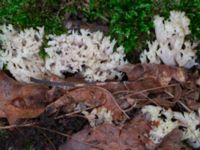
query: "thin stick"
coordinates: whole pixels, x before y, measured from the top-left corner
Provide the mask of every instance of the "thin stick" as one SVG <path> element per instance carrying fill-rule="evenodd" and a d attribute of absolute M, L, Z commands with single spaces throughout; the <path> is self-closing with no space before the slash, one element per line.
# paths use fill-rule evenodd
<path fill-rule="evenodd" d="M 155 102 L 155 101 L 144 94 L 143 93 L 139 93 L 142 95 L 147 98 L 147 99 L 153 103 L 158 106 L 161 106 L 159 104 Z"/>
<path fill-rule="evenodd" d="M 156 88 L 151 88 L 139 91 L 136 92 L 132 90 L 127 91 L 127 90 L 118 91 L 113 93 L 113 95 L 119 94 L 122 93 L 131 93 L 131 96 L 133 93 L 133 95 L 146 92 L 160 89 L 164 88 L 171 87 L 178 85 L 179 84 L 172 84 L 170 85 L 164 86 L 154 87 Z M 127 96 L 129 96 L 128 94 Z"/>
<path fill-rule="evenodd" d="M 0 130 L 9 129 L 16 128 L 29 127 L 33 126 L 38 124 L 38 122 L 34 122 L 34 123 L 25 124 L 19 125 L 12 125 L 4 126 L 0 126 Z"/>
<path fill-rule="evenodd" d="M 49 144 L 52 146 L 53 150 L 56 150 L 56 148 L 54 144 L 49 138 L 46 134 L 40 131 L 44 137 L 48 140 Z"/>
<path fill-rule="evenodd" d="M 187 107 L 184 103 L 179 100 L 177 102 L 183 106 L 187 111 L 191 113 L 193 111 L 191 109 Z"/>

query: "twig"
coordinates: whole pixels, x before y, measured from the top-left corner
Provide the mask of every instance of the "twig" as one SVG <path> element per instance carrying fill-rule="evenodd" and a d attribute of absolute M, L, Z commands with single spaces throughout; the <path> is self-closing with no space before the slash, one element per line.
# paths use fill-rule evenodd
<path fill-rule="evenodd" d="M 73 83 L 65 82 L 61 82 L 53 81 L 45 80 L 33 78 L 31 76 L 30 81 L 38 84 L 42 84 L 50 86 L 62 86 L 69 87 L 73 87 L 76 85 Z"/>
<path fill-rule="evenodd" d="M 109 94 L 112 99 L 112 100 L 119 109 L 124 115 L 127 119 L 131 119 L 130 118 L 126 113 L 120 106 L 116 101 L 115 97 L 111 94 L 108 90 L 101 87 L 98 88 L 102 88 L 100 89 L 104 90 Z"/>
<path fill-rule="evenodd" d="M 155 101 L 144 94 L 143 93 L 139 93 L 153 103 L 158 106 L 161 106 L 159 104 L 155 102 Z"/>
<path fill-rule="evenodd" d="M 29 127 L 33 126 L 38 124 L 38 122 L 34 122 L 34 123 L 25 124 L 19 125 L 12 125 L 4 126 L 0 126 L 0 130 L 9 129 L 16 128 Z"/>
<path fill-rule="evenodd" d="M 164 86 L 154 87 L 156 88 L 151 88 L 139 91 L 136 92 L 132 90 L 127 91 L 127 90 L 118 91 L 113 93 L 113 95 L 119 94 L 122 93 L 128 93 L 126 94 L 131 93 L 131 96 L 137 94 L 146 92 L 151 91 L 152 91 L 164 88 L 171 87 L 178 85 L 179 84 L 172 84 L 170 85 Z M 127 95 L 128 97 L 130 96 L 128 95 Z"/>
<path fill-rule="evenodd" d="M 52 146 L 53 150 L 57 150 L 54 144 L 44 132 L 41 132 L 43 136 L 47 139 L 51 146 Z"/>
<path fill-rule="evenodd" d="M 135 107 L 137 106 L 137 103 L 136 103 L 129 108 L 124 110 L 125 112 L 129 112 L 130 111 Z"/>
<path fill-rule="evenodd" d="M 127 86 L 126 82 L 123 82 L 124 87 L 129 91 L 131 90 L 127 87 Z"/>
<path fill-rule="evenodd" d="M 165 90 L 163 91 L 172 98 L 174 98 L 174 95 L 171 93 Z"/>
<path fill-rule="evenodd" d="M 187 107 L 184 103 L 179 100 L 177 102 L 183 106 L 187 111 L 191 113 L 193 111 L 191 109 Z"/>
<path fill-rule="evenodd" d="M 131 96 L 133 96 L 139 94 L 143 94 L 143 93 L 156 90 L 169 87 L 175 86 L 178 84 L 170 84 L 172 85 L 158 87 L 147 89 L 139 91 L 134 92 L 136 91 L 131 91 L 133 92 L 124 96 L 125 99 Z"/>

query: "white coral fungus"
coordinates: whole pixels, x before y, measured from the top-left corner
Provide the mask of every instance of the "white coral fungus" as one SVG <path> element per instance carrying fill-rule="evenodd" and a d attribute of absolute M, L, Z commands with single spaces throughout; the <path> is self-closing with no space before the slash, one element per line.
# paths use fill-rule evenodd
<path fill-rule="evenodd" d="M 143 113 L 150 117 L 150 119 L 155 125 L 150 132 L 150 139 L 155 143 L 160 143 L 165 136 L 169 133 L 175 128 L 179 127 L 183 127 L 183 135 L 182 140 L 187 140 L 188 143 L 195 148 L 199 148 L 200 146 L 200 131 L 199 127 L 200 123 L 200 112 L 199 114 L 195 114 L 194 112 L 189 113 L 185 112 L 181 113 L 182 112 L 177 112 L 173 111 L 170 109 L 166 110 L 163 108 L 156 106 L 146 105 L 142 110 Z"/>
<path fill-rule="evenodd" d="M 190 22 L 189 18 L 186 17 L 184 12 L 172 11 L 170 13 L 170 17 L 168 20 L 164 20 L 164 18 L 159 16 L 155 16 L 154 21 L 156 37 L 156 40 L 152 42 L 148 42 L 148 52 L 146 49 L 140 56 L 140 61 L 143 63 L 148 63 L 146 62 L 159 64 L 162 62 L 165 64 L 169 65 L 176 66 L 176 65 L 181 67 L 190 68 L 196 64 L 195 59 L 196 61 L 196 56 L 194 50 L 193 52 L 193 48 L 197 45 L 191 43 L 190 41 L 185 41 L 185 37 L 190 34 L 190 31 L 189 26 Z"/>
<path fill-rule="evenodd" d="M 3 64 L 7 64 L 7 68 L 18 81 L 26 82 L 30 82 L 30 77 L 36 77 L 41 78 L 42 75 L 44 70 L 44 64 L 42 60 L 40 58 L 38 54 L 43 41 L 44 29 L 43 27 L 39 28 L 36 30 L 32 28 L 28 29 L 26 29 L 23 31 L 18 32 L 18 31 L 14 29 L 12 25 L 4 25 L 0 26 L 0 31 L 1 29 L 2 33 L 0 33 L 0 40 L 2 44 L 2 49 L 0 53 L 0 65 L 2 70 Z"/>
<path fill-rule="evenodd" d="M 95 127 L 100 124 L 105 123 L 112 123 L 112 113 L 109 109 L 108 111 L 105 107 L 101 107 L 99 108 L 94 108 L 91 112 L 85 111 L 81 112 L 85 115 L 89 122 L 91 126 L 91 127 Z"/>
<path fill-rule="evenodd" d="M 65 34 L 58 36 L 51 35 L 49 38 L 48 46 L 45 50 L 49 56 L 46 60 L 45 66 L 48 71 L 63 78 L 65 72 L 75 73 L 78 72 L 84 76 L 86 80 L 91 81 L 104 81 L 107 79 L 112 79 L 116 76 L 120 78 L 121 77 L 121 73 L 117 71 L 117 67 L 119 67 L 127 62 L 123 60 L 125 56 L 123 47 L 114 48 L 116 41 L 114 40 L 111 41 L 110 37 L 105 37 L 102 32 L 95 32 L 93 33 L 87 30 L 80 29 L 80 32 L 76 31 L 69 31 L 72 33 Z"/>

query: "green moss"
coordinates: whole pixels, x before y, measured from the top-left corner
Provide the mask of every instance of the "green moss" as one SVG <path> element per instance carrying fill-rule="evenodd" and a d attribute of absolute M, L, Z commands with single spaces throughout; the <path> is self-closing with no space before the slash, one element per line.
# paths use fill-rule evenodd
<path fill-rule="evenodd" d="M 5 23 L 10 24 L 10 23 L 17 27 L 21 28 L 34 27 L 41 26 L 45 26 L 45 31 L 48 33 L 53 33 L 58 34 L 63 33 L 65 29 L 63 24 L 64 14 L 64 8 L 60 5 L 60 1 L 58 0 L 1 0 L 0 5 L 0 24 L 1 24 Z"/>
<path fill-rule="evenodd" d="M 64 26 L 64 22 L 65 6 L 64 8 L 62 4 L 61 6 L 61 0 L 1 0 L 0 3 L 0 24 L 13 24 L 16 28 L 21 29 L 32 27 L 34 28 L 40 26 L 44 26 L 45 28 L 45 34 L 61 34 L 66 31 L 65 27 Z M 44 41 L 43 45 L 39 54 L 44 60 L 47 55 L 44 50 L 44 45 L 45 47 L 47 42 L 45 38 Z"/>
<path fill-rule="evenodd" d="M 109 26 L 109 33 L 112 37 L 116 39 L 119 45 L 123 45 L 127 54 L 134 52 L 135 50 L 140 51 L 147 47 L 146 42 L 148 40 L 153 40 L 155 37 L 154 33 L 153 20 L 154 15 L 158 14 L 163 16 L 168 17 L 171 10 L 176 10 L 185 11 L 187 16 L 191 19 L 191 23 L 190 27 L 192 32 L 192 39 L 196 40 L 200 40 L 200 0 L 90 0 L 88 4 L 86 1 L 74 0 L 70 0 L 65 2 L 64 4 L 62 0 L 1 0 L 0 5 L 0 24 L 5 23 L 11 23 L 20 28 L 42 26 L 44 25 L 47 34 L 50 33 L 60 34 L 66 31 L 63 24 L 64 19 L 64 15 L 66 12 L 74 16 L 80 14 L 85 16 L 89 22 L 93 22 L 100 21 Z"/>
<path fill-rule="evenodd" d="M 124 1 L 118 0 L 90 0 L 89 5 L 82 5 L 82 7 L 76 7 L 78 2 L 77 0 L 74 0 L 74 8 L 71 4 L 71 9 L 68 9 L 69 13 L 73 8 L 73 14 L 77 14 L 75 12 L 79 12 L 83 13 L 85 17 L 87 17 L 89 21 L 94 22 L 92 21 L 100 20 L 108 23 L 112 37 L 117 39 L 118 43 L 124 45 L 126 53 L 130 53 L 136 50 L 143 50 L 146 46 L 146 41 L 155 38 L 154 34 L 153 21 L 153 17 L 158 14 L 163 16 L 168 17 L 170 10 L 176 10 L 185 11 L 187 16 L 191 19 L 191 23 L 190 27 L 192 32 L 192 38 L 196 40 L 200 40 L 200 0 L 122 0 Z"/>

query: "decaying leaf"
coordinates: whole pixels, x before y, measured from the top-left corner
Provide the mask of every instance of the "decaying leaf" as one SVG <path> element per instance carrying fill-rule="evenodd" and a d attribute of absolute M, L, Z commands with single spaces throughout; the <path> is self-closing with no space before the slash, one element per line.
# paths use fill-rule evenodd
<path fill-rule="evenodd" d="M 151 129 L 151 124 L 147 121 L 145 117 L 141 115 L 138 115 L 128 123 L 127 121 L 123 127 L 116 126 L 112 124 L 103 124 L 95 128 L 91 128 L 87 127 L 81 131 L 75 134 L 64 144 L 58 149 L 63 150 L 108 150 L 113 149 L 120 150 L 124 150 L 128 149 L 133 150 L 178 150 L 185 149 L 190 150 L 191 148 L 183 143 L 182 140 L 182 131 L 176 128 L 169 133 L 165 137 L 162 141 L 161 143 L 155 144 L 148 138 Z"/>
<path fill-rule="evenodd" d="M 55 111 L 59 108 L 60 108 L 64 106 L 68 106 L 69 104 L 76 103 L 84 102 L 85 103 L 89 106 L 94 107 L 98 107 L 102 106 L 111 111 L 113 116 L 113 119 L 118 120 L 119 120 L 123 119 L 124 115 L 123 111 L 120 108 L 112 94 L 110 92 L 103 88 L 95 86 L 87 86 L 85 87 L 79 88 L 69 91 L 63 96 L 53 103 L 48 106 L 47 109 L 50 113 L 56 112 Z"/>
<path fill-rule="evenodd" d="M 157 150 L 180 150 L 182 149 L 188 150 L 192 149 L 182 143 L 181 140 L 182 135 L 182 131 L 178 129 L 175 129 L 173 130 L 164 138 L 162 143 L 159 146 Z"/>
<path fill-rule="evenodd" d="M 42 86 L 29 84 L 27 85 L 23 85 L 18 83 L 14 80 L 9 77 L 4 73 L 0 71 L 0 91 L 1 89 L 0 96 L 0 106 L 1 116 L 0 117 L 6 117 L 11 125 L 18 121 L 18 119 L 25 118 L 33 118 L 39 116 L 44 110 L 44 102 L 46 98 L 46 93 L 48 89 L 48 88 Z"/>
<path fill-rule="evenodd" d="M 19 93 L 15 90 L 18 89 L 22 86 L 21 85 L 11 78 L 9 78 L 2 70 L 0 73 L 0 98 L 1 98 L 0 101 L 0 108 L 2 109 L 5 103 L 7 103 L 9 100 L 14 99 L 15 95 Z"/>
<path fill-rule="evenodd" d="M 173 79 L 179 82 L 185 82 L 187 78 L 186 73 L 183 69 L 175 67 L 165 65 L 157 64 L 137 64 L 135 65 L 129 64 L 120 68 L 120 70 L 126 73 L 128 77 L 128 80 L 131 81 L 140 80 L 138 79 L 152 78 L 158 81 L 159 81 L 160 84 L 164 86 L 169 84 L 169 82 Z"/>
<path fill-rule="evenodd" d="M 146 150 L 147 148 L 152 149 L 153 149 L 157 146 L 151 142 L 147 137 L 148 131 L 149 133 L 150 128 L 144 120 L 144 118 L 140 117 L 136 117 L 135 119 L 130 122 L 126 124 L 121 128 L 116 126 L 112 124 L 104 124 L 99 126 L 95 128 L 86 128 L 76 134 L 74 134 L 70 140 L 65 144 L 60 147 L 60 150 L 109 150 L 113 149 L 120 150 L 124 150 L 128 149 L 135 150 Z"/>

